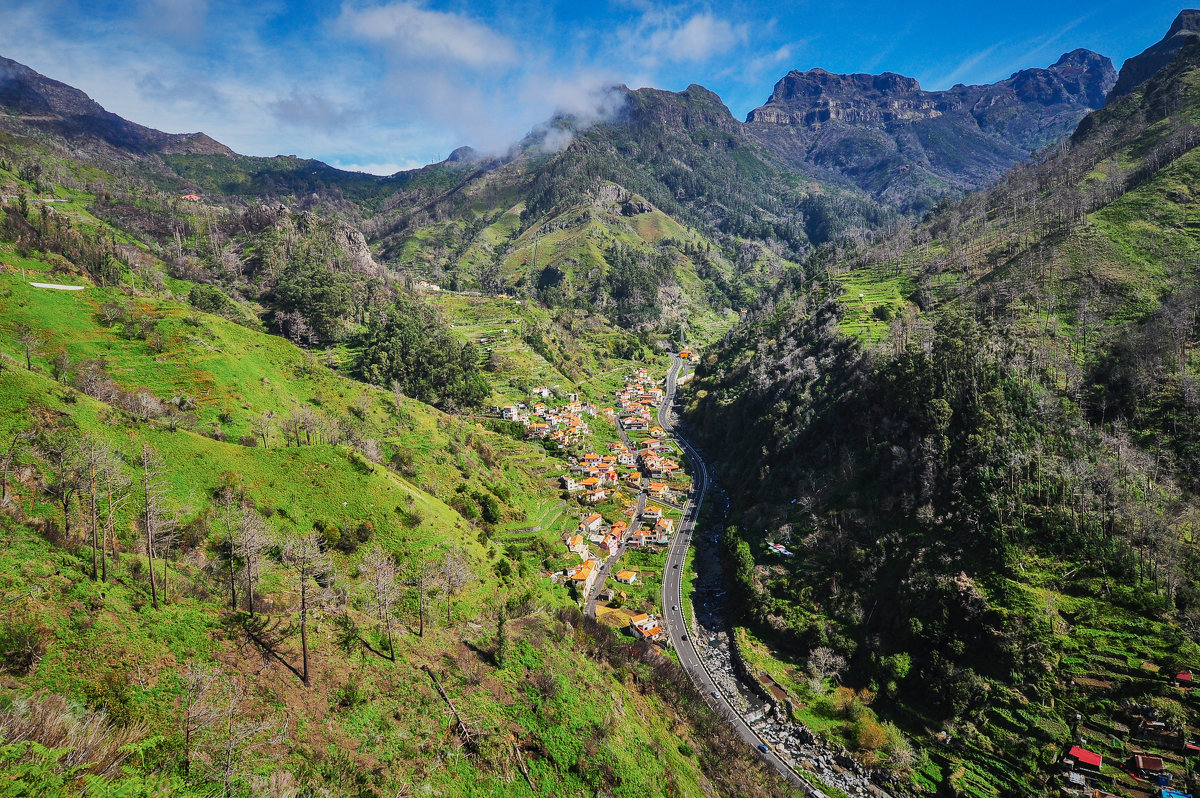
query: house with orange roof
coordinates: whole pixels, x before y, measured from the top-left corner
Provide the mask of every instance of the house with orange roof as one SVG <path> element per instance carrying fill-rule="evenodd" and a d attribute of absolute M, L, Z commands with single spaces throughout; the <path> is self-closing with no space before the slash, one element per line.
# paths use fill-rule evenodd
<path fill-rule="evenodd" d="M 603 517 L 598 513 L 592 513 L 582 520 L 580 524 L 581 531 L 588 533 L 594 532 L 599 530 L 603 523 Z"/>
<path fill-rule="evenodd" d="M 608 494 L 604 488 L 597 488 L 585 494 L 583 498 L 585 502 L 592 504 L 597 504 L 602 502 L 607 498 Z"/>
<path fill-rule="evenodd" d="M 569 579 L 579 588 L 582 593 L 588 593 L 592 588 L 598 573 L 596 566 L 595 568 L 596 561 L 589 559 L 569 573 Z"/>
<path fill-rule="evenodd" d="M 582 487 L 573 477 L 566 475 L 562 475 L 559 479 L 563 489 L 569 492 L 574 492 L 582 489 Z"/>
<path fill-rule="evenodd" d="M 662 518 L 663 512 L 662 508 L 657 506 L 647 505 L 643 513 L 643 517 L 647 519 L 656 521 Z"/>
<path fill-rule="evenodd" d="M 656 439 L 661 439 L 665 437 L 666 433 L 661 426 L 654 426 L 649 429 L 649 433 Z"/>
<path fill-rule="evenodd" d="M 649 490 L 652 497 L 661 500 L 670 500 L 673 495 L 665 482 L 660 482 L 651 481 L 649 485 Z"/>
<path fill-rule="evenodd" d="M 664 630 L 659 626 L 656 625 L 648 628 L 637 628 L 634 633 L 641 639 L 657 640 Z"/>
<path fill-rule="evenodd" d="M 655 639 L 662 631 L 656 618 L 645 613 L 641 613 L 630 618 L 630 629 L 634 636 L 640 639 Z"/>
<path fill-rule="evenodd" d="M 661 545 L 665 545 L 669 543 L 674 531 L 674 522 L 670 519 L 664 518 L 660 518 L 652 531 L 648 537 L 649 542 Z"/>
<path fill-rule="evenodd" d="M 581 534 L 574 534 L 568 542 L 568 549 L 586 559 L 589 552 L 587 543 Z"/>
<path fill-rule="evenodd" d="M 599 546 L 611 556 L 617 552 L 620 544 L 620 538 L 617 536 L 610 533 L 605 536 Z"/>
<path fill-rule="evenodd" d="M 636 580 L 636 572 L 629 570 L 619 570 L 615 576 L 618 581 L 627 584 L 633 584 Z"/>
<path fill-rule="evenodd" d="M 625 521 L 617 521 L 612 525 L 611 532 L 620 538 L 627 530 L 628 526 Z"/>

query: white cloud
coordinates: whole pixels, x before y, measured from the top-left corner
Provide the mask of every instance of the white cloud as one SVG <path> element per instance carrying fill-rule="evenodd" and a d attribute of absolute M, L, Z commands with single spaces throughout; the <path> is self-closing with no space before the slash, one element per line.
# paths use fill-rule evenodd
<path fill-rule="evenodd" d="M 707 63 L 749 41 L 751 30 L 749 24 L 732 22 L 709 11 L 689 13 L 681 7 L 664 7 L 648 8 L 628 25 L 617 32 L 617 39 L 626 58 L 650 68 L 656 68 L 668 63 L 697 65 Z"/>
<path fill-rule="evenodd" d="M 386 5 L 356 8 L 347 3 L 343 5 L 337 25 L 341 30 L 363 40 L 386 46 L 392 57 L 408 60 L 449 61 L 475 68 L 514 64 L 518 59 L 517 45 L 511 40 L 482 23 L 461 14 L 425 9 L 420 3 L 401 0 Z"/>
<path fill-rule="evenodd" d="M 681 62 L 703 62 L 728 52 L 748 38 L 748 29 L 747 25 L 737 25 L 706 12 L 693 15 L 680 25 L 668 25 L 652 32 L 647 41 L 650 51 L 659 54 L 666 60 Z"/>
<path fill-rule="evenodd" d="M 331 100 L 315 92 L 293 88 L 289 94 L 267 103 L 268 110 L 279 121 L 299 128 L 331 132 L 345 129 L 357 116 L 352 110 L 343 104 Z"/>
<path fill-rule="evenodd" d="M 370 162 L 361 163 L 336 159 L 331 159 L 328 163 L 332 166 L 346 171 L 359 172 L 383 176 L 389 176 L 398 172 L 416 169 L 426 165 L 424 161 L 411 160 L 399 162 L 384 162 L 380 163 Z"/>
<path fill-rule="evenodd" d="M 206 25 L 209 7 L 209 0 L 140 0 L 140 11 L 142 24 L 153 33 L 181 40 L 192 40 L 202 35 Z"/>

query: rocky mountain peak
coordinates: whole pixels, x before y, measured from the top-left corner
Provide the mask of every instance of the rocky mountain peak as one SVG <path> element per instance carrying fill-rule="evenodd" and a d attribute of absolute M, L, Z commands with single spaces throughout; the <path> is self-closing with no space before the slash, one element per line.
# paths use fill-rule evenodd
<path fill-rule="evenodd" d="M 1196 9 L 1186 9 L 1181 11 L 1172 24 L 1167 34 L 1167 39 L 1181 33 L 1196 33 L 1200 32 L 1200 10 Z"/>
<path fill-rule="evenodd" d="M 1177 57 L 1187 44 L 1200 39 L 1200 10 L 1192 9 L 1184 9 L 1175 19 L 1164 38 L 1138 55 L 1128 59 L 1122 67 L 1116 83 L 1108 97 L 1108 102 L 1134 91 Z"/>
<path fill-rule="evenodd" d="M 814 166 L 850 180 L 879 198 L 926 209 L 939 196 L 984 185 L 1035 151 L 1071 133 L 1086 113 L 1101 106 L 1117 75 L 1109 59 L 1082 48 L 1064 54 L 1050 67 L 1023 70 L 995 84 L 969 86 L 960 84 L 941 91 L 924 91 L 915 79 L 894 73 L 837 75 L 822 69 L 790 72 L 777 82 L 767 103 L 747 115 L 750 133 L 792 164 Z"/>

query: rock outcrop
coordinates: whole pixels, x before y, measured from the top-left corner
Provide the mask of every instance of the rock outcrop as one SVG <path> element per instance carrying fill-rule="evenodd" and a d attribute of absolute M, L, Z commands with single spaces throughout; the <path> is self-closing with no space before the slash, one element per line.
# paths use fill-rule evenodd
<path fill-rule="evenodd" d="M 778 82 L 766 104 L 747 115 L 749 132 L 797 168 L 816 167 L 830 176 L 848 180 L 879 198 L 920 212 L 944 195 L 981 187 L 1037 150 L 1067 136 L 1089 111 L 1101 107 L 1117 76 L 1109 59 L 1086 50 L 1069 52 L 1048 68 L 1023 70 L 995 84 L 973 86 L 957 85 L 945 91 L 924 91 L 915 79 L 892 73 L 839 75 L 820 69 L 790 72 Z"/>
<path fill-rule="evenodd" d="M 1137 55 L 1128 59 L 1122 67 L 1117 80 L 1109 96 L 1110 101 L 1129 94 L 1148 80 L 1160 70 L 1176 58 L 1187 44 L 1200 41 L 1200 10 L 1182 10 L 1174 21 L 1164 39 Z"/>

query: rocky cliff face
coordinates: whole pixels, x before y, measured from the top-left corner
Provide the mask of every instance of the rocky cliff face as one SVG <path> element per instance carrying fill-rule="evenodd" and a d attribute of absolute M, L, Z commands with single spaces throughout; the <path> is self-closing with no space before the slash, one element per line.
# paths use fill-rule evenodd
<path fill-rule="evenodd" d="M 1127 60 L 1123 66 L 1109 97 L 1110 101 L 1128 94 L 1148 80 L 1161 69 L 1175 59 L 1186 45 L 1192 42 L 1200 41 L 1200 10 L 1182 10 L 1173 23 L 1164 39 L 1139 54 Z"/>
<path fill-rule="evenodd" d="M 1076 49 L 1048 68 L 1024 70 L 999 83 L 977 86 L 957 85 L 945 91 L 924 91 L 914 79 L 892 73 L 877 75 L 836 75 L 821 69 L 791 72 L 777 83 L 768 102 L 748 115 L 747 126 L 753 135 L 797 167 L 816 167 L 855 184 L 880 198 L 920 211 L 944 195 L 982 186 L 1034 151 L 1068 135 L 1087 112 L 1101 106 L 1117 75 L 1108 59 L 1089 51 Z"/>
<path fill-rule="evenodd" d="M 82 91 L 44 76 L 30 68 L 12 60 L 0 56 L 0 108 L 7 112 L 7 122 L 60 136 L 73 143 L 97 146 L 109 156 L 183 153 L 234 155 L 233 151 L 203 133 L 171 134 L 133 123 L 107 111 Z"/>

